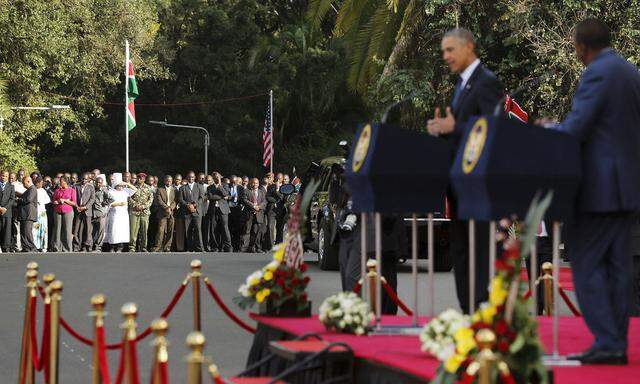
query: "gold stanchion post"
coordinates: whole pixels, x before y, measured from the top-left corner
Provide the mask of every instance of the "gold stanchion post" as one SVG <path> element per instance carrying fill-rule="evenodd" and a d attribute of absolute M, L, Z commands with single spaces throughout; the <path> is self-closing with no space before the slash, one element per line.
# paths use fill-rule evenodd
<path fill-rule="evenodd" d="M 136 372 L 132 364 L 130 342 L 136 340 L 136 329 L 137 325 L 136 321 L 137 315 L 137 305 L 134 303 L 127 303 L 122 306 L 121 311 L 124 318 L 124 321 L 121 327 L 124 329 L 123 346 L 122 352 L 124 355 L 124 383 L 129 384 L 137 383 L 138 381 L 135 376 Z"/>
<path fill-rule="evenodd" d="M 376 300 L 377 291 L 378 285 L 377 287 L 376 281 L 377 277 L 376 266 L 377 265 L 376 260 L 371 259 L 367 261 L 366 266 L 368 271 L 367 273 L 367 277 L 369 289 L 369 297 L 371 305 L 371 310 L 373 313 L 377 313 L 376 310 L 377 301 Z"/>
<path fill-rule="evenodd" d="M 165 318 L 160 318 L 152 321 L 151 327 L 154 333 L 155 337 L 153 344 L 155 351 L 152 367 L 152 373 L 151 384 L 162 384 L 160 366 L 163 363 L 168 363 L 168 342 L 166 337 L 169 326 Z"/>
<path fill-rule="evenodd" d="M 50 350 L 49 355 L 49 384 L 58 384 L 59 369 L 59 364 L 58 360 L 59 356 L 59 342 L 60 326 L 61 298 L 63 287 L 63 283 L 59 280 L 54 280 L 49 286 L 49 291 L 51 303 L 50 306 L 50 342 L 49 346 Z"/>
<path fill-rule="evenodd" d="M 490 384 L 493 382 L 492 375 L 493 366 L 496 361 L 496 357 L 492 349 L 495 345 L 496 339 L 494 332 L 488 329 L 483 329 L 477 332 L 476 340 L 481 351 L 478 353 L 477 360 L 479 363 L 479 377 L 478 384 Z"/>
<path fill-rule="evenodd" d="M 102 384 L 102 378 L 100 370 L 100 363 L 98 339 L 98 328 L 104 327 L 104 319 L 105 313 L 104 309 L 106 305 L 106 297 L 102 294 L 97 294 L 91 297 L 91 303 L 93 310 L 90 314 L 94 319 L 94 327 L 93 350 L 92 384 Z"/>
<path fill-rule="evenodd" d="M 37 263 L 32 262 L 27 266 L 26 279 L 26 296 L 25 311 L 23 321 L 23 329 L 21 345 L 21 350 L 19 364 L 18 384 L 24 383 L 31 384 L 35 382 L 35 373 L 32 359 L 31 358 L 30 327 L 31 317 L 31 298 L 37 295 L 37 277 L 38 279 Z M 35 264 L 35 269 L 28 267 L 32 264 Z"/>
<path fill-rule="evenodd" d="M 192 271 L 191 274 L 191 279 L 193 291 L 193 305 L 194 327 L 194 331 L 201 331 L 201 311 L 200 288 L 201 268 L 202 264 L 200 260 L 196 259 L 191 262 L 190 266 Z"/>
<path fill-rule="evenodd" d="M 202 365 L 204 362 L 204 356 L 203 352 L 205 343 L 206 341 L 204 335 L 200 332 L 194 331 L 187 336 L 186 343 L 191 351 L 187 358 L 188 368 L 187 384 L 202 384 Z"/>
<path fill-rule="evenodd" d="M 543 276 L 540 278 L 543 282 L 544 298 L 544 311 L 547 316 L 553 316 L 553 306 L 554 300 L 553 289 L 554 291 L 553 282 L 553 273 L 552 275 L 553 268 L 553 264 L 549 262 L 544 262 L 542 267 Z"/>
<path fill-rule="evenodd" d="M 39 270 L 39 264 L 37 262 L 33 261 L 32 261 L 27 264 L 27 271 L 31 270 L 35 270 L 37 273 Z"/>

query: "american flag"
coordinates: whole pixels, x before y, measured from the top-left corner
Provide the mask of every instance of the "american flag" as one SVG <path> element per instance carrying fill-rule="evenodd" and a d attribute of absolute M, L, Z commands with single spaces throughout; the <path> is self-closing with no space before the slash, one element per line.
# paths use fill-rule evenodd
<path fill-rule="evenodd" d="M 263 144 L 263 167 L 270 167 L 273 157 L 273 128 L 271 118 L 271 102 L 269 102 L 267 109 L 264 125 L 262 138 Z"/>
<path fill-rule="evenodd" d="M 525 123 L 528 122 L 528 115 L 521 107 L 517 102 L 508 95 L 507 94 L 505 101 L 505 112 L 507 112 L 510 117 L 514 117 L 521 121 Z"/>

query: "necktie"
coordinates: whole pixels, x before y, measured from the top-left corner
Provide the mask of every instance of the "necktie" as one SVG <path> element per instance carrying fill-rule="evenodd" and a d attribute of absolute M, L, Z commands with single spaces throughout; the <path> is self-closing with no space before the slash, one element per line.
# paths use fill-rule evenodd
<path fill-rule="evenodd" d="M 462 77 L 458 77 L 454 91 L 454 93 L 452 103 L 452 107 L 455 107 L 457 104 L 459 100 L 459 98 L 462 92 Z"/>

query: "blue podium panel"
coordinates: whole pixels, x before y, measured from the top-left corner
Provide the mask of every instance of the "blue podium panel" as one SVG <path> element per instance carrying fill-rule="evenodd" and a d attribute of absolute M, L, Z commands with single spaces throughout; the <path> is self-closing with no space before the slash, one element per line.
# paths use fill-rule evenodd
<path fill-rule="evenodd" d="M 500 117 L 482 117 L 470 120 L 458 150 L 451 172 L 451 180 L 457 197 L 458 209 L 458 217 L 462 219 L 495 220 L 515 214 L 523 219 L 532 200 L 537 191 L 545 192 L 550 190 L 554 193 L 552 203 L 544 218 L 551 220 L 566 220 L 572 217 L 581 174 L 579 142 L 568 134 Z"/>
<path fill-rule="evenodd" d="M 415 213 L 429 213 L 443 210 L 445 193 L 449 182 L 449 172 L 453 158 L 453 152 L 451 146 L 447 141 L 430 136 L 426 133 L 406 130 L 387 124 L 365 124 L 358 128 L 350 156 L 347 162 L 346 177 L 348 186 L 351 192 L 354 210 L 360 212 L 376 212 L 392 214 Z"/>

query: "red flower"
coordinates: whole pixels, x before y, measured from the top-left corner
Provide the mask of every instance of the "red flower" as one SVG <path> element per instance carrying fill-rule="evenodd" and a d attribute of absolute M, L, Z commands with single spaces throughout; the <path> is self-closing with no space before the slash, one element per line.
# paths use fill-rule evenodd
<path fill-rule="evenodd" d="M 276 280 L 276 284 L 281 287 L 284 287 L 285 283 L 285 280 L 281 277 Z"/>
<path fill-rule="evenodd" d="M 483 323 L 484 322 L 476 322 L 471 325 L 471 329 L 477 332 L 478 331 L 482 329 L 486 329 L 490 327 L 488 325 Z"/>
<path fill-rule="evenodd" d="M 507 332 L 509 329 L 509 327 L 506 322 L 502 319 L 498 321 L 495 326 L 495 331 L 498 336 L 505 336 Z"/>
<path fill-rule="evenodd" d="M 501 340 L 498 344 L 497 348 L 501 353 L 505 353 L 506 354 L 509 350 L 509 346 L 510 346 L 508 342 L 504 340 Z"/>
<path fill-rule="evenodd" d="M 300 296 L 300 299 L 303 301 L 307 301 L 307 294 L 303 292 Z"/>
<path fill-rule="evenodd" d="M 289 287 L 285 287 L 284 289 L 284 293 L 285 295 L 289 295 L 293 292 L 292 291 Z"/>
<path fill-rule="evenodd" d="M 299 279 L 294 277 L 291 281 L 290 284 L 293 287 L 297 287 L 295 286 L 299 285 L 300 281 Z"/>
<path fill-rule="evenodd" d="M 496 265 L 496 270 L 501 271 L 512 272 L 514 269 L 515 268 L 511 265 L 502 260 L 498 259 L 496 262 L 495 267 Z"/>
<path fill-rule="evenodd" d="M 304 284 L 307 285 L 310 281 L 310 277 L 306 276 L 303 279 Z"/>
<path fill-rule="evenodd" d="M 307 264 L 303 263 L 302 263 L 299 268 L 302 273 L 305 273 L 306 272 L 308 268 Z"/>

